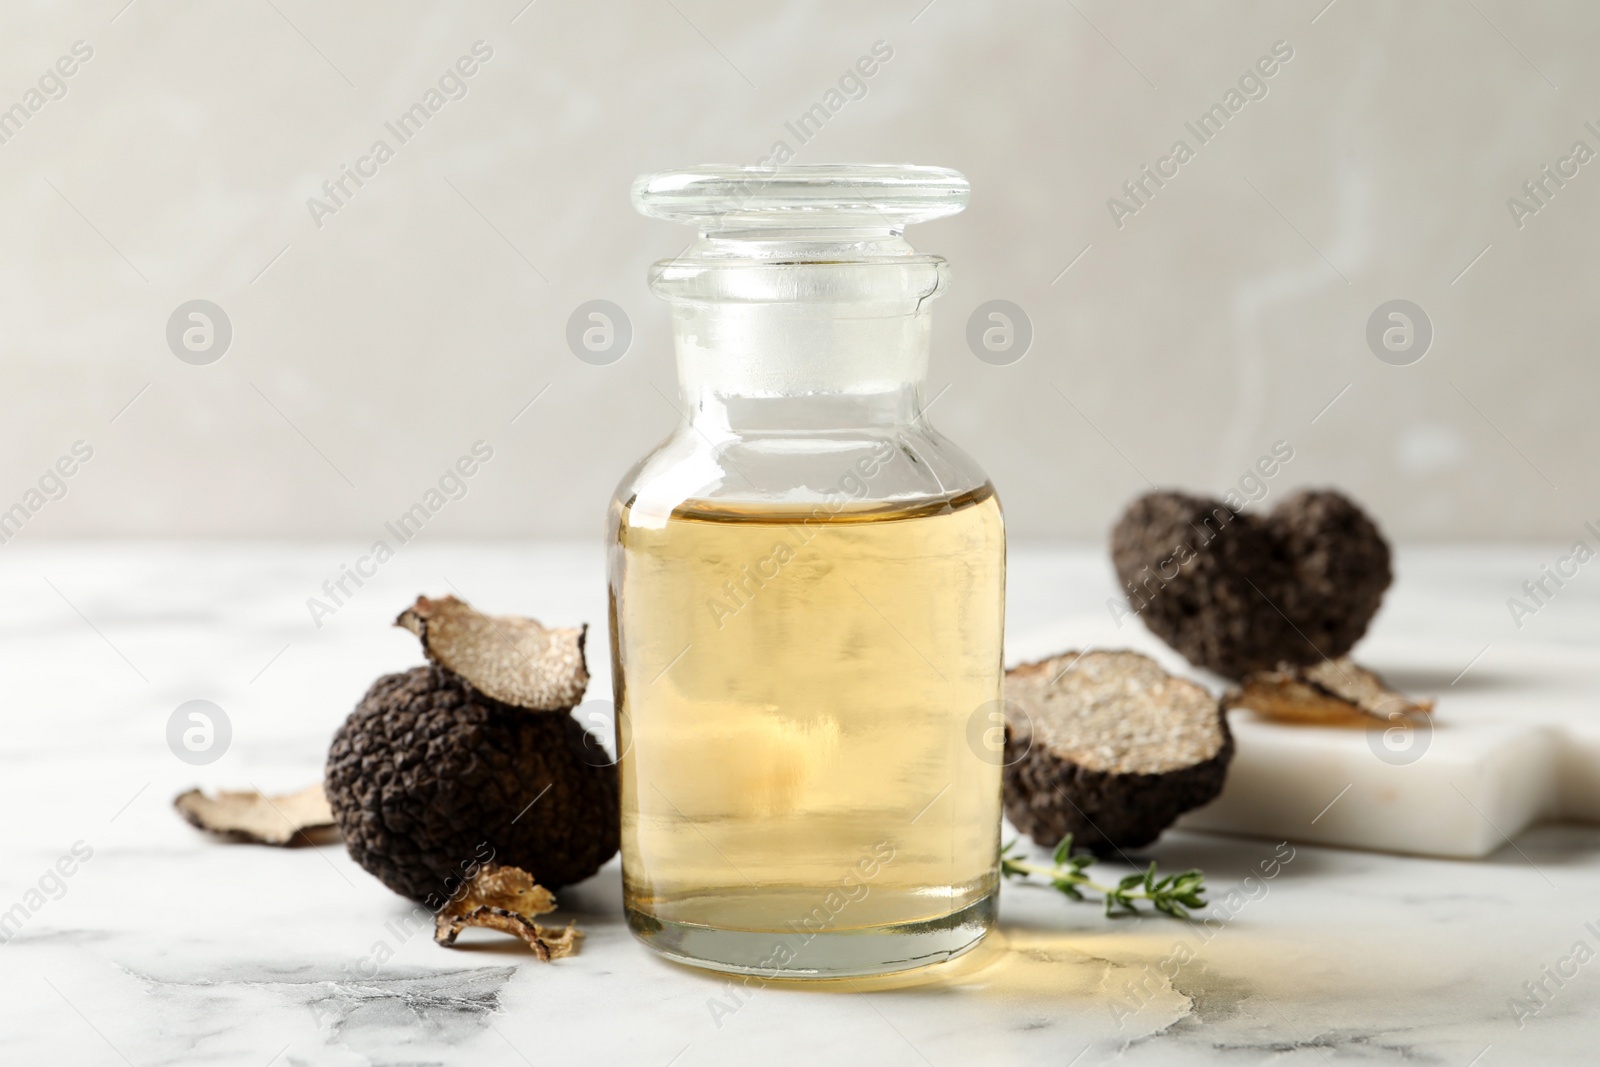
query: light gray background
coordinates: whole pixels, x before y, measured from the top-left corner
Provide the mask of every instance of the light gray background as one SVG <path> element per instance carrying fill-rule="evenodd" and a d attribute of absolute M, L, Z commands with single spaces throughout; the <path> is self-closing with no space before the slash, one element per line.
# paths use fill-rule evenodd
<path fill-rule="evenodd" d="M 644 288 L 648 263 L 681 250 L 689 233 L 632 212 L 627 184 L 639 172 L 695 162 L 757 162 L 880 39 L 894 55 L 795 161 L 912 161 L 960 168 L 974 185 L 968 213 L 911 231 L 917 247 L 950 258 L 957 280 L 935 312 L 934 421 L 984 463 L 1001 491 L 1015 537 L 1099 538 L 1122 505 L 1151 482 L 1222 493 L 1280 438 L 1296 449 L 1266 502 L 1295 484 L 1335 484 L 1354 494 L 1399 540 L 1573 539 L 1596 518 L 1595 224 L 1600 160 L 1590 164 L 1519 230 L 1505 201 L 1600 125 L 1600 7 L 1577 3 L 1321 1 L 1263 4 L 1004 3 L 758 4 L 688 0 L 332 5 L 289 0 L 213 4 L 110 0 L 86 5 L 8 5 L 0 38 L 0 109 L 15 103 L 79 39 L 95 54 L 0 150 L 0 510 L 81 438 L 95 455 L 18 535 L 30 541 L 81 535 L 376 536 L 478 438 L 496 455 L 425 536 L 597 536 L 616 479 L 676 421 L 666 310 Z M 1158 157 L 1277 40 L 1295 58 L 1120 231 L 1105 202 Z M 478 39 L 494 58 L 334 216 L 314 224 L 306 199 L 360 155 Z M 563 343 L 568 314 L 590 299 L 614 300 L 633 317 L 633 349 L 610 367 L 580 363 Z M 963 341 L 968 314 L 996 297 L 1022 305 L 1036 329 L 1032 351 L 1012 367 L 982 364 Z M 1432 351 L 1411 367 L 1380 363 L 1364 341 L 1368 314 L 1394 297 L 1417 301 L 1435 325 Z M 196 297 L 216 301 L 232 318 L 233 345 L 216 364 L 189 366 L 166 348 L 172 309 Z"/>

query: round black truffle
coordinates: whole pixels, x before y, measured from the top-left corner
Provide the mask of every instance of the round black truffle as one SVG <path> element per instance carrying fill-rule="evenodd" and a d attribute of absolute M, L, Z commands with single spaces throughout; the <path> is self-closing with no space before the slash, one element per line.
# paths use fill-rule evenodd
<path fill-rule="evenodd" d="M 1038 844 L 1050 849 L 1071 833 L 1076 844 L 1102 855 L 1151 843 L 1184 812 L 1212 800 L 1222 788 L 1235 746 L 1219 701 L 1197 683 L 1169 675 L 1148 657 L 1127 650 L 1063 654 L 1007 671 L 1004 800 L 1007 819 Z"/>
<path fill-rule="evenodd" d="M 1113 563 L 1131 608 L 1151 631 L 1193 663 L 1233 679 L 1284 665 L 1302 666 L 1345 655 L 1364 634 L 1392 579 L 1389 548 L 1374 522 L 1355 504 L 1338 492 L 1315 490 L 1295 493 L 1267 515 L 1234 512 L 1222 502 L 1175 492 L 1153 492 L 1133 501 L 1114 527 L 1111 540 Z"/>
<path fill-rule="evenodd" d="M 326 769 L 326 794 L 352 859 L 398 893 L 437 908 L 480 864 L 490 861 L 527 870 L 541 886 L 554 890 L 593 875 L 620 847 L 617 768 L 594 756 L 599 746 L 567 711 L 531 711 L 488 698 L 454 673 L 435 665 L 379 678 L 334 736 Z"/>
<path fill-rule="evenodd" d="M 1373 520 L 1350 499 L 1335 491 L 1307 490 L 1288 497 L 1267 519 L 1296 575 L 1284 594 L 1283 610 L 1303 634 L 1302 648 L 1313 644 L 1318 651 L 1290 662 L 1306 665 L 1344 656 L 1365 633 L 1392 581 L 1391 550 Z"/>

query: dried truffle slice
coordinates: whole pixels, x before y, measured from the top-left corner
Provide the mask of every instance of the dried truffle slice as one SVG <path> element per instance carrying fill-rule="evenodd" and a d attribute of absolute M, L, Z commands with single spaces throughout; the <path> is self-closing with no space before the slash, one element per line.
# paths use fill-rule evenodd
<path fill-rule="evenodd" d="M 488 863 L 479 868 L 470 881 L 436 913 L 435 942 L 444 946 L 452 946 L 464 928 L 474 926 L 496 929 L 522 938 L 542 961 L 548 961 L 576 954 L 583 935 L 572 922 L 559 931 L 534 922 L 534 917 L 555 910 L 556 898 L 549 890 L 536 884 L 529 873 L 518 868 Z"/>
<path fill-rule="evenodd" d="M 1101 854 L 1148 845 L 1183 812 L 1207 802 L 1220 792 L 1234 745 L 1218 700 L 1198 684 L 1169 675 L 1151 658 L 1131 651 L 1092 651 L 1081 654 L 1067 653 L 1007 671 L 1005 690 L 1008 712 L 1004 780 L 1005 811 L 1012 824 L 1042 846 L 1053 847 L 1069 833 L 1077 843 Z"/>
<path fill-rule="evenodd" d="M 1376 723 L 1392 721 L 1397 716 L 1415 720 L 1430 714 L 1435 704 L 1428 700 L 1417 701 L 1388 686 L 1381 677 L 1344 657 L 1298 668 L 1285 664 L 1275 671 L 1259 672 L 1246 677 L 1239 689 L 1231 690 L 1225 697 L 1226 707 L 1247 709 L 1265 717 L 1287 723 L 1368 728 Z"/>
<path fill-rule="evenodd" d="M 485 615 L 451 595 L 437 600 L 419 596 L 414 605 L 396 618 L 396 624 L 417 634 L 428 658 L 465 679 L 479 691 L 500 702 L 532 710 L 566 710 L 580 703 L 588 682 L 584 651 L 587 627 L 551 630 L 530 618 Z"/>
<path fill-rule="evenodd" d="M 334 818 L 322 785 L 318 783 L 293 793 L 269 796 L 256 791 L 220 791 L 214 798 L 194 788 L 174 798 L 174 806 L 187 821 L 198 828 L 221 834 L 233 840 L 279 846 L 307 844 L 332 837 Z"/>
<path fill-rule="evenodd" d="M 1133 501 L 1114 527 L 1111 540 L 1113 562 L 1132 609 L 1156 635 L 1196 665 L 1236 679 L 1283 664 L 1308 665 L 1346 654 L 1365 632 L 1392 578 L 1389 547 L 1371 519 L 1353 502 L 1338 492 L 1308 489 L 1288 497 L 1267 515 L 1234 512 L 1222 502 L 1175 492 L 1153 492 Z"/>
<path fill-rule="evenodd" d="M 593 875 L 618 850 L 620 830 L 618 775 L 614 766 L 596 765 L 590 754 L 599 745 L 569 713 L 534 712 L 493 699 L 442 666 L 424 666 L 378 679 L 334 736 L 326 768 L 327 794 L 352 859 L 396 892 L 435 907 L 457 889 L 468 870 L 487 858 L 530 871 L 541 885 L 555 890 Z"/>

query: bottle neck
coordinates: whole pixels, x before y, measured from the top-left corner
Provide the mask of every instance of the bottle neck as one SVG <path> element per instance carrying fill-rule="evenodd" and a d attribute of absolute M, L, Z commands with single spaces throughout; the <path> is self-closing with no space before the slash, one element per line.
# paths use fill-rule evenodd
<path fill-rule="evenodd" d="M 766 412 L 767 418 L 822 419 L 817 428 L 826 427 L 828 414 L 878 420 L 913 417 L 913 406 L 927 377 L 930 330 L 929 313 L 894 309 L 808 304 L 726 304 L 675 307 L 673 318 L 680 390 L 691 409 L 739 426 L 741 413 Z"/>
<path fill-rule="evenodd" d="M 911 421 L 920 416 L 922 390 L 928 371 L 932 299 L 945 287 L 949 273 L 943 259 L 915 254 L 898 239 L 794 242 L 704 240 L 686 257 L 656 265 L 651 287 L 671 304 L 680 387 L 693 419 L 722 428 L 791 428 L 797 431 Z"/>

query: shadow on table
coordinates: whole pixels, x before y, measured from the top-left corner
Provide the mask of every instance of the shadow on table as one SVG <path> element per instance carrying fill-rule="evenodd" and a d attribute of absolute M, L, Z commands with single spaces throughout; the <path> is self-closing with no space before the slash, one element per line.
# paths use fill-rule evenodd
<path fill-rule="evenodd" d="M 1289 880 L 1323 873 L 1333 865 L 1323 847 L 1263 838 L 1176 830 L 1168 832 L 1155 844 L 1106 861 L 1120 873 L 1146 868 L 1153 859 L 1163 875 L 1194 868 L 1205 871 L 1207 887 L 1213 893 L 1243 881 L 1247 877 L 1262 878 L 1265 872 L 1276 871 L 1271 880 Z"/>
<path fill-rule="evenodd" d="M 1459 669 L 1387 667 L 1379 672 L 1388 684 L 1398 690 L 1416 697 L 1436 697 L 1449 693 L 1507 691 L 1525 692 L 1530 689 L 1563 685 L 1563 679 L 1534 672 L 1514 673 L 1475 666 L 1464 673 Z"/>
<path fill-rule="evenodd" d="M 581 928 L 625 925 L 622 903 L 623 896 L 620 861 L 614 858 L 593 876 L 580 883 L 557 890 L 558 911 L 549 917 L 561 921 L 576 920 Z"/>
<path fill-rule="evenodd" d="M 1571 823 L 1546 823 L 1534 826 L 1483 859 L 1460 861 L 1470 863 L 1530 868 L 1532 873 L 1538 873 L 1540 868 L 1573 866 L 1591 864 L 1600 853 L 1600 826 Z"/>

